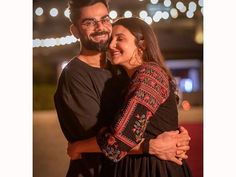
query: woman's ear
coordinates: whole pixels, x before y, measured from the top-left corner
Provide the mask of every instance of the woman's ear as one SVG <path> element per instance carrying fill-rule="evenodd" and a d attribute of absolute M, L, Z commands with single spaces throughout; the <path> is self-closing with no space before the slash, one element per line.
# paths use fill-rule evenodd
<path fill-rule="evenodd" d="M 77 39 L 80 38 L 80 34 L 78 29 L 77 28 L 73 23 L 70 27 L 70 31 L 72 35 L 74 35 Z"/>
<path fill-rule="evenodd" d="M 144 55 L 143 54 L 146 49 L 145 41 L 144 40 L 140 40 L 138 43 L 138 52 L 140 55 Z"/>
<path fill-rule="evenodd" d="M 138 53 L 141 57 L 142 56 L 144 51 L 143 48 L 142 50 L 140 46 L 138 49 Z"/>
<path fill-rule="evenodd" d="M 138 43 L 138 48 L 142 50 L 143 52 L 146 48 L 146 44 L 144 40 L 140 40 Z"/>

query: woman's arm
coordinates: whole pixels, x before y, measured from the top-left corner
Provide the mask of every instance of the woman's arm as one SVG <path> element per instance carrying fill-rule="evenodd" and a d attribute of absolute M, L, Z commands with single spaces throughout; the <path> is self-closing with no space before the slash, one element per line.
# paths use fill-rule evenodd
<path fill-rule="evenodd" d="M 151 139 L 149 144 L 150 144 L 149 152 L 148 153 L 155 155 L 159 158 L 163 160 L 167 160 L 172 161 L 180 165 L 182 164 L 181 160 L 183 159 L 187 159 L 187 157 L 186 153 L 189 149 L 189 144 L 190 138 L 188 134 L 187 130 L 182 127 L 180 130 L 180 135 L 178 132 L 174 131 L 169 132 L 165 132 L 158 136 L 154 139 Z M 75 160 L 81 158 L 80 154 L 82 153 L 101 152 L 100 148 L 97 143 L 95 137 L 89 139 L 73 142 L 75 143 L 68 143 L 67 154 L 70 156 L 71 160 Z M 144 139 L 141 139 L 143 140 L 128 153 L 129 154 L 143 154 L 142 143 Z M 178 145 L 179 144 L 180 145 L 176 146 L 176 141 Z M 180 152 L 178 153 L 176 155 L 176 152 Z"/>
<path fill-rule="evenodd" d="M 130 85 L 129 92 L 126 97 L 126 100 L 121 111 L 117 115 L 114 120 L 113 124 L 105 129 L 99 132 L 97 139 L 98 144 L 107 157 L 116 162 L 123 158 L 132 149 L 140 143 L 143 137 L 147 124 L 149 120 L 157 110 L 162 103 L 168 98 L 169 94 L 169 81 L 168 77 L 162 70 L 162 69 L 156 66 L 145 65 L 141 67 L 135 74 L 132 80 Z"/>
<path fill-rule="evenodd" d="M 67 152 L 67 153 L 71 159 L 72 160 L 80 159 L 81 157 L 81 153 L 97 153 L 101 152 L 101 150 L 97 143 L 96 138 L 97 137 L 94 137 L 84 140 L 77 141 L 73 143 L 68 143 Z M 143 152 L 142 153 L 141 143 L 140 143 L 132 149 L 129 154 L 142 154 Z"/>
<path fill-rule="evenodd" d="M 168 96 L 168 80 L 164 77 L 159 77 L 159 83 L 155 83 L 155 80 L 147 80 L 143 81 L 148 77 L 146 75 L 141 73 L 134 78 L 133 87 L 131 87 L 131 90 L 127 97 L 130 98 L 126 101 L 126 105 L 120 113 L 112 126 L 102 131 L 98 137 L 98 141 L 101 148 L 106 155 L 113 160 L 117 161 L 124 157 L 128 153 L 141 153 L 143 152 L 140 145 L 146 126 L 148 120 L 157 109 L 160 104 L 163 103 Z M 74 143 L 69 145 L 68 149 L 68 153 L 73 159 L 77 155 L 82 152 L 101 152 L 94 137 L 89 139 Z M 144 90 L 148 87 L 144 83 L 147 81 L 151 81 L 151 87 L 156 84 L 156 88 L 159 90 Z M 150 89 L 150 84 L 148 86 Z M 158 152 L 160 153 L 160 148 Z M 138 146 L 135 148 L 133 147 Z"/>

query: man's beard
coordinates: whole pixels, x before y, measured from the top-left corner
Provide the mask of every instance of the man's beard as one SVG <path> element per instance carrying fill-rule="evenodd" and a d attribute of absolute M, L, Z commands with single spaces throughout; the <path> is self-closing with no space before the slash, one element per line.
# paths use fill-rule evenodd
<path fill-rule="evenodd" d="M 100 52 L 105 52 L 107 50 L 109 43 L 109 38 L 105 41 L 95 42 L 90 39 L 82 37 L 80 39 L 83 46 L 84 47 L 89 50 L 92 50 Z M 110 35 L 106 32 L 101 32 L 92 34 L 93 35 L 95 36 L 96 35 L 100 35 L 98 34 L 102 35 L 103 34 Z"/>

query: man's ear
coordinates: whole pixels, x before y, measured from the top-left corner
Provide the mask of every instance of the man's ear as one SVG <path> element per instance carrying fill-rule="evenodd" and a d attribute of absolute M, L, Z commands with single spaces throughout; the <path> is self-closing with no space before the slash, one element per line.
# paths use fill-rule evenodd
<path fill-rule="evenodd" d="M 77 28 L 73 23 L 70 27 L 70 31 L 72 35 L 74 35 L 78 40 L 80 38 L 80 34 L 78 29 Z"/>

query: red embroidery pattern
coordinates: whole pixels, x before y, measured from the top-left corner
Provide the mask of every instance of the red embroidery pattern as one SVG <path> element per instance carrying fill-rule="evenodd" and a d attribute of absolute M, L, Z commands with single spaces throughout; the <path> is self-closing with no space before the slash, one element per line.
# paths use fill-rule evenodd
<path fill-rule="evenodd" d="M 134 87 L 130 90 L 132 90 L 136 89 L 135 95 L 137 100 L 140 104 L 144 104 L 146 106 L 154 113 L 157 109 L 159 105 L 163 103 L 169 95 L 169 85 L 168 76 L 164 72 L 157 64 L 153 63 L 146 63 L 137 71 L 136 76 L 132 81 L 131 87 Z"/>
<path fill-rule="evenodd" d="M 129 151 L 134 147 L 142 140 L 148 121 L 157 110 L 160 105 L 168 98 L 169 94 L 169 81 L 168 77 L 165 73 L 157 64 L 153 63 L 148 63 L 141 66 L 134 76 L 132 80 L 130 85 L 129 92 L 126 98 L 126 104 L 118 118 L 117 122 L 113 125 L 111 129 L 107 129 L 104 133 L 100 133 L 98 136 L 98 143 L 105 154 L 111 159 L 116 162 L 126 155 L 128 151 Z"/>
<path fill-rule="evenodd" d="M 137 142 L 132 139 L 133 138 L 128 138 L 126 134 L 124 133 L 125 129 L 129 128 L 128 126 L 129 122 L 133 119 L 133 113 L 136 109 L 137 105 L 137 101 L 135 100 L 131 100 L 126 108 L 125 110 L 124 108 L 124 114 L 122 115 L 120 120 L 119 120 L 115 126 L 115 131 L 116 133 L 114 135 L 116 138 L 123 142 L 130 147 L 133 147 L 137 145 Z"/>

